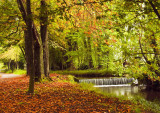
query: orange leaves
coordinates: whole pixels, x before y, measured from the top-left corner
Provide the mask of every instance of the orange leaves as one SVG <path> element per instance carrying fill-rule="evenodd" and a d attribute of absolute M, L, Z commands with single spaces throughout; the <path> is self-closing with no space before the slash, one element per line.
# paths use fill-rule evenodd
<path fill-rule="evenodd" d="M 86 32 L 86 31 L 83 33 L 88 34 L 90 35 L 91 33 L 91 31 Z"/>
<path fill-rule="evenodd" d="M 112 26 L 110 25 L 112 25 L 112 21 L 108 21 L 108 25 Z"/>
<path fill-rule="evenodd" d="M 106 40 L 104 40 L 104 44 L 105 42 L 108 46 L 109 45 L 111 44 Z"/>
<path fill-rule="evenodd" d="M 78 84 L 72 84 L 68 82 L 64 82 L 59 80 L 65 80 L 67 81 L 69 79 L 67 75 L 51 74 L 51 78 L 52 77 L 54 82 L 37 83 L 35 86 L 35 95 L 27 95 L 26 92 L 27 91 L 29 78 L 28 77 L 9 79 L 0 79 L 0 91 L 0 111 L 1 113 L 5 112 L 7 113 L 18 112 L 43 113 L 50 112 L 60 113 L 58 112 L 65 113 L 67 112 L 72 113 L 80 112 L 85 113 L 100 113 L 104 112 L 109 113 L 113 113 L 134 112 L 135 107 L 134 103 L 133 105 L 130 101 L 121 101 L 120 102 L 118 98 L 109 98 L 102 95 L 96 93 L 92 91 L 92 92 L 86 90 L 82 90 Z M 141 111 L 145 112 L 144 110 Z"/>
<path fill-rule="evenodd" d="M 93 43 L 97 48 L 98 44 L 94 41 L 93 42 Z"/>
<path fill-rule="evenodd" d="M 84 33 L 85 33 L 87 37 L 91 37 L 92 31 L 84 31 Z"/>
<path fill-rule="evenodd" d="M 108 40 L 104 40 L 104 44 L 105 43 L 108 45 L 112 44 L 117 42 L 117 40 L 116 40 L 112 38 L 113 39 Z"/>
<path fill-rule="evenodd" d="M 114 43 L 118 41 L 114 39 L 113 39 L 110 40 Z"/>
<path fill-rule="evenodd" d="M 77 14 L 77 16 L 79 16 L 83 13 L 79 11 Z"/>
<path fill-rule="evenodd" d="M 109 42 L 106 41 L 105 43 L 108 45 L 110 45 Z"/>

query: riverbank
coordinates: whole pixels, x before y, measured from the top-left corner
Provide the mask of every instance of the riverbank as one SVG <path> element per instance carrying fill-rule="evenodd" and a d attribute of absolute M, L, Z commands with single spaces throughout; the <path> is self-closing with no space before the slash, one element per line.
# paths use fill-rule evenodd
<path fill-rule="evenodd" d="M 98 112 L 117 113 L 128 112 L 128 113 L 132 112 L 136 112 L 153 113 L 150 108 L 146 108 L 142 105 L 138 103 L 136 104 L 128 100 L 123 100 L 113 97 L 108 97 L 101 94 L 98 94 L 93 91 L 90 91 L 86 89 L 82 88 L 82 86 L 74 82 L 72 76 L 54 74 L 50 74 L 54 82 L 50 82 L 43 80 L 42 83 L 36 83 L 35 86 L 35 94 L 33 95 L 28 95 L 26 94 L 28 87 L 28 85 L 29 77 L 15 78 L 11 78 L 0 80 L 0 92 L 0 106 L 1 104 L 0 112 L 4 112 L 8 113 L 13 112 L 66 112 L 64 113 L 69 112 L 73 113 L 80 112 L 88 113 L 90 112 L 94 113 Z"/>
<path fill-rule="evenodd" d="M 64 70 L 55 71 L 51 71 L 51 73 L 56 73 L 66 75 L 71 74 L 69 75 L 74 75 L 76 77 L 86 77 L 90 78 L 91 76 L 91 78 L 96 77 L 112 77 L 119 76 L 117 75 L 119 74 L 114 71 L 107 70 L 103 69 L 104 70 L 76 70 L 72 71 Z"/>

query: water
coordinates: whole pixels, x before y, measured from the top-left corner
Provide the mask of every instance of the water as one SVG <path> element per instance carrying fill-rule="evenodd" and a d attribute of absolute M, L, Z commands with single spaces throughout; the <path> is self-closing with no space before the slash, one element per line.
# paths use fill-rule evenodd
<path fill-rule="evenodd" d="M 100 87 L 98 88 L 102 90 L 102 92 L 107 93 L 114 94 L 118 96 L 125 96 L 132 97 L 134 95 L 138 94 L 140 89 L 140 87 L 138 86 L 124 85 L 119 85 L 115 86 L 111 85 L 112 86 L 103 86 L 105 87 L 99 86 L 94 86 L 96 87 Z M 142 88 L 144 87 L 142 86 L 141 86 Z"/>
<path fill-rule="evenodd" d="M 93 79 L 81 79 L 79 80 L 80 84 L 82 82 L 88 83 L 92 83 L 96 85 L 113 85 L 126 84 L 130 84 L 136 81 L 134 78 L 127 78 L 123 77 L 119 78 L 114 77 L 116 78 L 111 77 L 109 78 L 105 78 L 95 79 L 97 78 Z"/>
<path fill-rule="evenodd" d="M 78 82 L 92 83 L 96 85 L 93 87 L 97 87 L 103 92 L 109 94 L 113 94 L 119 96 L 125 96 L 129 98 L 130 98 L 136 95 L 136 96 L 139 95 L 143 97 L 147 100 L 154 101 L 152 100 L 156 100 L 155 99 L 160 101 L 160 92 L 150 91 L 148 91 L 148 92 L 144 90 L 145 88 L 145 86 L 144 85 L 138 86 L 132 86 L 131 83 L 136 82 L 137 84 L 137 80 L 136 80 L 132 78 L 128 79 L 123 77 L 121 78 L 104 78 L 96 79 L 98 78 L 90 79 L 85 78 L 87 79 L 80 79 L 80 81 Z"/>

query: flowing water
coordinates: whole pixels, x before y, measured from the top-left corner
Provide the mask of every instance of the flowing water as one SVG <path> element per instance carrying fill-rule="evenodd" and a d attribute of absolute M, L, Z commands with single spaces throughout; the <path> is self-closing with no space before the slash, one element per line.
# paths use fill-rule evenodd
<path fill-rule="evenodd" d="M 131 97 L 136 96 L 134 95 L 139 95 L 147 99 L 148 100 L 152 100 L 156 99 L 160 101 L 160 92 L 156 92 L 152 91 L 148 92 L 144 91 L 145 87 L 144 85 L 138 86 L 132 86 L 131 84 L 133 83 L 138 84 L 138 80 L 137 80 L 133 78 L 127 78 L 123 77 L 119 78 L 113 77 L 111 78 L 91 78 L 93 79 L 86 78 L 82 78 L 78 81 L 81 83 L 82 82 L 89 83 L 93 83 L 94 85 L 94 87 L 98 87 L 98 88 L 103 91 L 101 92 L 113 94 L 119 96 L 126 96 L 130 98 Z"/>
<path fill-rule="evenodd" d="M 107 78 L 95 79 L 81 79 L 79 80 L 80 84 L 82 82 L 88 83 L 92 83 L 96 85 L 101 85 L 99 86 L 104 85 L 114 85 L 127 84 L 131 83 L 135 81 L 137 81 L 133 78 L 124 78 L 126 77 L 117 78 L 109 77 L 111 78 Z"/>

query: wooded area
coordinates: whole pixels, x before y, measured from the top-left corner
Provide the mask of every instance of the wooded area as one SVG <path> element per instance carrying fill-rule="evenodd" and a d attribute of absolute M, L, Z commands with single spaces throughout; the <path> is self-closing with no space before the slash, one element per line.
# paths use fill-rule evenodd
<path fill-rule="evenodd" d="M 45 77 L 50 81 L 49 70 L 106 70 L 111 72 L 115 72 L 120 76 L 128 75 L 146 82 L 148 89 L 159 89 L 160 73 L 160 20 L 160 0 L 0 0 L 0 12 L 1 16 L 0 21 L 0 59 L 7 67 L 7 69 L 11 69 L 18 68 L 27 70 L 27 75 L 30 75 L 30 84 L 28 93 L 34 93 L 34 82 L 38 82 Z"/>

